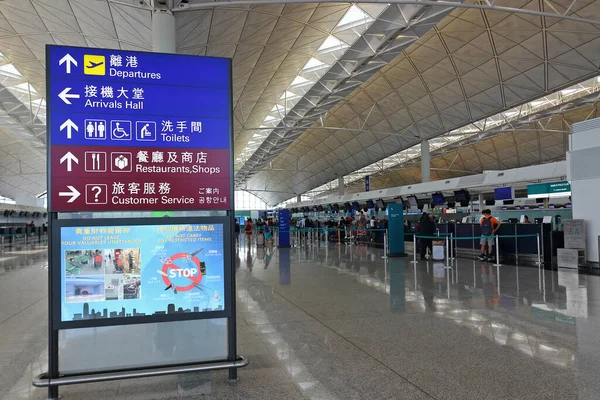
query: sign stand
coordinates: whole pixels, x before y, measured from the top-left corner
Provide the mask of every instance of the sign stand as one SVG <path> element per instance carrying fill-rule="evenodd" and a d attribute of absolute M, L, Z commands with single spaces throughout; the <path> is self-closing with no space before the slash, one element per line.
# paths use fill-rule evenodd
<path fill-rule="evenodd" d="M 228 368 L 230 381 L 237 381 L 237 369 L 248 364 L 247 358 L 237 355 L 236 310 L 234 213 L 232 84 L 230 59 L 60 46 L 46 46 L 47 82 L 49 250 L 49 371 L 34 378 L 33 385 L 48 388 L 48 399 L 59 399 L 59 386 L 65 385 Z M 181 75 L 180 70 L 203 71 L 191 77 Z M 91 218 L 80 219 L 82 211 Z"/>

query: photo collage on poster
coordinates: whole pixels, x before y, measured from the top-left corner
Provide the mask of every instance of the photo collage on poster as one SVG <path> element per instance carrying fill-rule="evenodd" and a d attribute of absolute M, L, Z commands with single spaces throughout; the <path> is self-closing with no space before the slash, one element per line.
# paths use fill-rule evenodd
<path fill-rule="evenodd" d="M 76 303 L 98 301 L 141 299 L 142 294 L 140 262 L 141 248 L 116 248 L 107 249 L 68 250 L 64 252 L 65 261 L 65 302 L 70 303 Z"/>
<path fill-rule="evenodd" d="M 186 224 L 182 225 L 145 225 L 114 227 L 61 227 L 62 287 L 61 320 L 66 321 L 197 312 L 224 311 L 224 241 L 222 224 Z"/>

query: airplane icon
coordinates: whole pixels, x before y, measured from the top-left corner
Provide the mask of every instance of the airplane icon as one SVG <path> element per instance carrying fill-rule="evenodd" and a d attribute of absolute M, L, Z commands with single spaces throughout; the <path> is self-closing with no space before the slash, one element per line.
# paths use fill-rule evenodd
<path fill-rule="evenodd" d="M 105 66 L 106 61 L 105 56 L 99 55 L 94 55 L 84 54 L 84 74 L 89 75 L 105 75 L 106 71 L 106 64 Z"/>
<path fill-rule="evenodd" d="M 86 68 L 94 68 L 99 66 L 105 63 L 103 62 L 101 62 L 95 63 L 91 61 L 89 61 L 90 65 L 86 65 Z"/>

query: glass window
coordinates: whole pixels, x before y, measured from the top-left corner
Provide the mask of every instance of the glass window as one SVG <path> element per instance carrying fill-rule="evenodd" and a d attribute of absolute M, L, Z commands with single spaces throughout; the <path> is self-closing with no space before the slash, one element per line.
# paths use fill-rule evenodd
<path fill-rule="evenodd" d="M 267 210 L 267 204 L 261 199 L 248 191 L 239 191 L 235 191 L 235 210 Z"/>

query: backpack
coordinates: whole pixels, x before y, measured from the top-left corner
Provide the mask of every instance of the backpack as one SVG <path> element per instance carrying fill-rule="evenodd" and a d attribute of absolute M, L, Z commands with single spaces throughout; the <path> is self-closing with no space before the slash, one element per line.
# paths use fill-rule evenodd
<path fill-rule="evenodd" d="M 484 236 L 491 236 L 492 234 L 492 224 L 491 217 L 489 218 L 484 217 L 481 222 L 481 235 Z"/>

